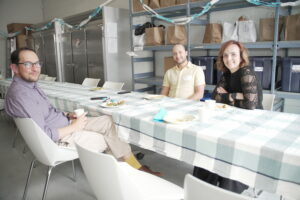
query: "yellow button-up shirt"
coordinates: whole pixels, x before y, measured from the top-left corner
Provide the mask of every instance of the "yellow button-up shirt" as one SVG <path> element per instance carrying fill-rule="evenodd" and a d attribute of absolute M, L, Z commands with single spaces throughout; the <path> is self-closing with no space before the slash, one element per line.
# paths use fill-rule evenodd
<path fill-rule="evenodd" d="M 195 87 L 201 85 L 205 85 L 205 77 L 202 68 L 189 62 L 188 61 L 188 65 L 181 70 L 176 66 L 173 67 L 166 72 L 164 78 L 163 85 L 164 87 L 168 87 L 170 88 L 168 96 L 170 97 L 177 98 L 188 98 L 194 94 L 195 92 Z"/>

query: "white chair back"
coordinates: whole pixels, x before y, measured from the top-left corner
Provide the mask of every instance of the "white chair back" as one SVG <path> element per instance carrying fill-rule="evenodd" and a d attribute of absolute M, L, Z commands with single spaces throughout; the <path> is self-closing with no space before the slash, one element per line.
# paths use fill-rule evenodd
<path fill-rule="evenodd" d="M 121 90 L 123 88 L 124 84 L 123 82 L 118 82 L 106 81 L 103 85 L 102 87 L 105 89 L 117 90 Z"/>
<path fill-rule="evenodd" d="M 184 200 L 249 200 L 253 198 L 248 197 L 229 191 L 223 189 L 205 182 L 189 174 L 188 173 L 185 177 L 184 182 Z"/>
<path fill-rule="evenodd" d="M 98 200 L 147 200 L 145 199 L 158 200 L 167 199 L 180 200 L 183 196 L 183 189 L 160 178 L 144 172 L 137 170 L 130 166 L 125 162 L 119 162 L 112 156 L 107 154 L 94 152 L 87 149 L 76 142 L 76 146 L 81 164 L 89 182 Z"/>
<path fill-rule="evenodd" d="M 72 149 L 61 147 L 54 143 L 48 135 L 30 118 L 15 118 L 14 120 L 27 145 L 34 155 L 38 161 L 48 166 L 54 166 L 60 162 L 64 161 L 73 160 L 79 157 L 75 149 Z"/>
<path fill-rule="evenodd" d="M 43 79 L 46 81 L 55 81 L 56 79 L 56 77 L 53 77 L 47 76 Z"/>
<path fill-rule="evenodd" d="M 85 78 L 83 82 L 82 83 L 83 86 L 96 87 L 97 87 L 100 80 L 100 79 L 89 78 Z"/>
<path fill-rule="evenodd" d="M 273 94 L 263 94 L 263 102 L 262 100 L 263 108 L 264 110 L 268 110 L 272 111 L 273 110 L 273 106 L 275 98 L 275 95 Z"/>
<path fill-rule="evenodd" d="M 0 112 L 2 109 L 3 111 L 5 107 L 5 103 L 4 99 L 0 98 Z"/>

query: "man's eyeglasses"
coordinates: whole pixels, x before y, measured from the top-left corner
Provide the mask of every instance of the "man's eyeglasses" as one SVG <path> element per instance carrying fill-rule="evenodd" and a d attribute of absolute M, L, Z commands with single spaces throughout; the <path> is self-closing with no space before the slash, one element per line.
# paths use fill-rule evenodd
<path fill-rule="evenodd" d="M 36 68 L 41 68 L 42 67 L 42 63 L 38 61 L 38 62 L 33 63 L 31 62 L 16 63 L 18 64 L 22 64 L 27 68 L 32 68 L 34 66 L 38 67 Z"/>

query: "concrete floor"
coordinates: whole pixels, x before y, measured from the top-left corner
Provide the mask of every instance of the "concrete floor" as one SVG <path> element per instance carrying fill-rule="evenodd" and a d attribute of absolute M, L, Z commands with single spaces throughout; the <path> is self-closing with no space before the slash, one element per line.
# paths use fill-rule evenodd
<path fill-rule="evenodd" d="M 18 136 L 15 148 L 12 148 L 12 144 L 15 133 L 15 127 L 11 121 L 3 120 L 1 117 L 0 124 L 1 129 L 0 134 L 0 200 L 12 200 L 21 199 L 23 194 L 25 184 L 30 164 L 33 158 L 33 156 L 29 150 L 23 154 L 24 142 L 21 136 Z M 72 182 L 72 168 L 71 161 L 60 165 L 53 169 L 49 184 L 47 196 L 47 200 L 56 200 L 60 199 L 69 200 L 95 200 L 94 196 L 83 172 L 80 164 L 78 160 L 75 161 L 77 177 L 77 182 Z M 150 166 L 154 170 L 164 173 L 163 179 L 164 178 L 178 185 L 183 186 L 184 174 L 192 172 L 192 166 L 179 161 L 162 156 L 150 151 L 142 151 L 147 154 L 141 162 L 146 165 Z M 31 184 L 28 191 L 28 199 L 35 200 L 41 199 L 46 176 L 47 168 L 43 164 L 38 164 L 32 173 Z"/>
<path fill-rule="evenodd" d="M 2 115 L 0 118 L 0 174 L 0 200 L 14 200 L 23 198 L 22 197 L 29 167 L 33 157 L 29 149 L 26 153 L 23 154 L 24 142 L 21 136 L 17 137 L 16 147 L 12 149 L 12 144 L 16 129 L 11 121 L 4 119 Z M 57 166 L 52 172 L 49 184 L 47 196 L 47 200 L 56 200 L 60 199 L 69 200 L 94 200 L 95 198 L 87 181 L 78 160 L 75 161 L 77 177 L 77 181 L 73 182 L 71 178 L 72 176 L 72 168 L 70 162 Z M 184 176 L 188 173 L 192 173 L 193 166 L 187 164 L 180 161 L 168 158 L 150 151 L 142 150 L 146 154 L 141 163 L 150 166 L 153 170 L 162 172 L 164 174 L 163 178 L 180 186 L 183 186 Z M 31 184 L 28 191 L 28 199 L 35 200 L 41 199 L 46 176 L 47 168 L 41 164 L 38 164 L 33 170 L 31 181 Z M 278 196 L 263 192 L 258 199 L 263 200 L 279 200 L 282 199 Z M 134 147 L 133 149 L 138 149 Z"/>

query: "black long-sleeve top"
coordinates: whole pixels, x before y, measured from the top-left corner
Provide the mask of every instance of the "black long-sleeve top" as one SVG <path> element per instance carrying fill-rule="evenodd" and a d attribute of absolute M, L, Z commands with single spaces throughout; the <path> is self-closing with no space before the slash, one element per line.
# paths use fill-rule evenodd
<path fill-rule="evenodd" d="M 223 103 L 233 106 L 246 109 L 263 109 L 262 102 L 262 89 L 260 84 L 252 68 L 246 66 L 241 68 L 237 71 L 231 74 L 229 70 L 223 74 L 221 78 L 213 92 L 212 98 L 216 100 L 216 102 Z M 242 93 L 245 99 L 241 100 L 236 99 L 236 93 Z M 218 93 L 217 90 L 218 87 L 222 87 L 229 93 Z M 230 101 L 229 95 L 232 97 L 233 101 Z"/>

